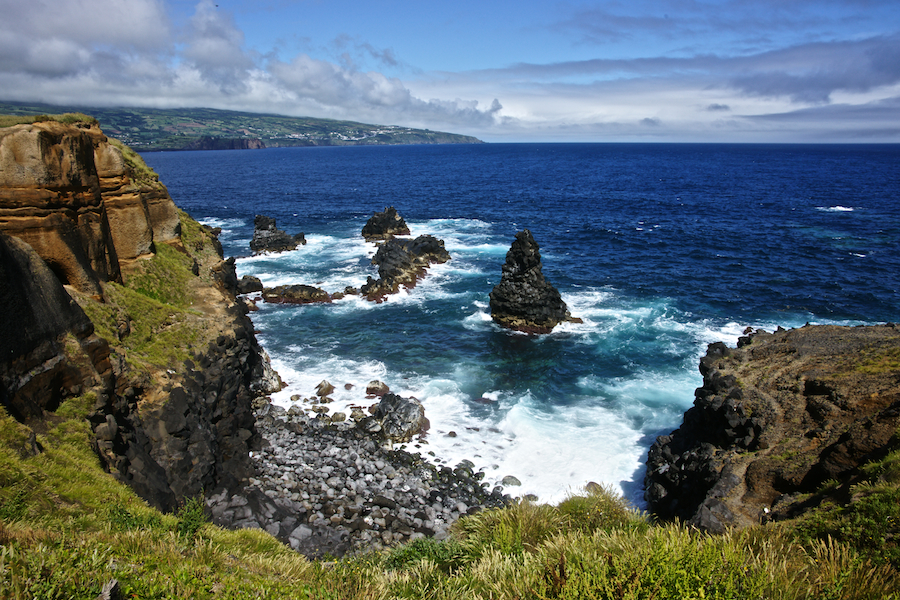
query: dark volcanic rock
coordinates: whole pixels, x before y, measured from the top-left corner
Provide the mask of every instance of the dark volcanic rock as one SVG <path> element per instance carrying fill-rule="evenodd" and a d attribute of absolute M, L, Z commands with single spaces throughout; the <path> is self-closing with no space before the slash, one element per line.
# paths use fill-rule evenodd
<path fill-rule="evenodd" d="M 255 228 L 253 238 L 250 243 L 250 247 L 255 253 L 268 252 L 281 252 L 295 249 L 299 245 L 305 245 L 306 241 L 303 233 L 299 233 L 293 236 L 277 228 L 275 219 L 262 215 L 256 215 L 254 223 Z"/>
<path fill-rule="evenodd" d="M 548 333 L 558 324 L 572 319 L 557 289 L 544 278 L 539 248 L 530 231 L 526 229 L 516 234 L 516 238 L 507 254 L 500 283 L 490 292 L 490 307 L 493 320 L 504 327 L 529 333 Z"/>
<path fill-rule="evenodd" d="M 328 293 L 320 288 L 299 284 L 286 285 L 263 289 L 263 298 L 266 302 L 275 303 L 298 304 L 323 303 L 331 302 L 332 298 Z"/>
<path fill-rule="evenodd" d="M 264 288 L 259 278 L 249 275 L 245 275 L 238 281 L 237 288 L 238 293 L 243 294 L 247 294 L 257 292 L 262 292 Z"/>
<path fill-rule="evenodd" d="M 381 300 L 385 295 L 397 292 L 401 285 L 411 288 L 424 275 L 428 265 L 448 262 L 451 257 L 444 247 L 443 241 L 430 235 L 423 235 L 412 240 L 391 238 L 379 247 L 372 261 L 378 268 L 379 279 L 369 278 L 360 291 L 371 300 Z"/>
<path fill-rule="evenodd" d="M 410 231 L 403 218 L 399 215 L 394 207 L 389 207 L 380 213 L 376 213 L 371 217 L 363 228 L 362 233 L 363 237 L 368 241 L 383 240 L 389 239 L 396 235 L 410 235 Z"/>
<path fill-rule="evenodd" d="M 867 367 L 899 352 L 900 334 L 893 325 L 864 327 L 812 326 L 771 334 L 760 331 L 740 339 L 735 350 L 720 343 L 711 344 L 700 365 L 704 385 L 696 390 L 694 406 L 686 412 L 682 426 L 672 434 L 659 437 L 648 452 L 645 497 L 652 512 L 663 519 L 679 518 L 708 531 L 719 532 L 730 526 L 746 526 L 764 519 L 791 516 L 814 504 L 800 505 L 799 495 L 814 493 L 825 480 L 849 481 L 859 466 L 884 454 L 900 423 L 900 391 L 897 368 L 872 369 Z"/>
<path fill-rule="evenodd" d="M 413 436 L 424 433 L 431 426 L 425 415 L 423 406 L 419 401 L 413 398 L 405 398 L 389 392 L 383 395 L 380 402 L 374 406 L 373 414 L 371 418 L 378 423 L 379 428 L 373 427 L 371 423 L 366 427 L 371 433 L 380 432 L 385 440 L 392 443 L 409 442 Z"/>

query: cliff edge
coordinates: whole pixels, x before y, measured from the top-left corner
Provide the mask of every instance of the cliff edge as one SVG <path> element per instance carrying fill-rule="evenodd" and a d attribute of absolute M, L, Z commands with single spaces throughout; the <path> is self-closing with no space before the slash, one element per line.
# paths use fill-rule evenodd
<path fill-rule="evenodd" d="M 88 417 L 95 435 L 95 450 L 108 471 L 153 505 L 168 511 L 185 499 L 240 481 L 252 473 L 248 450 L 257 439 L 251 407 L 252 399 L 279 386 L 257 341 L 243 303 L 237 300 L 233 261 L 224 261 L 214 234 L 178 210 L 165 188 L 134 152 L 105 136 L 93 122 L 70 124 L 48 121 L 0 129 L 0 292 L 7 310 L 0 340 L 0 402 L 13 417 L 37 431 L 67 399 L 80 398 L 94 405 Z"/>
<path fill-rule="evenodd" d="M 865 463 L 882 458 L 898 444 L 897 434 L 900 420 L 900 331 L 894 324 L 861 327 L 811 326 L 771 333 L 759 331 L 741 338 L 736 349 L 720 343 L 711 344 L 700 364 L 704 384 L 696 390 L 694 406 L 686 412 L 681 427 L 669 435 L 659 437 L 648 453 L 645 497 L 652 512 L 661 518 L 677 518 L 711 532 L 797 515 L 823 499 L 815 495 L 825 481 L 851 482 Z"/>

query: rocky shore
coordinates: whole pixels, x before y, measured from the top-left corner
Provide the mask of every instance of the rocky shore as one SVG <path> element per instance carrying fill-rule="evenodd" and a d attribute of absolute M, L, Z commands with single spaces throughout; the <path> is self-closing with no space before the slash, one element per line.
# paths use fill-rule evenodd
<path fill-rule="evenodd" d="M 262 400 L 256 406 L 256 430 L 262 438 L 259 448 L 250 453 L 256 472 L 243 487 L 222 490 L 208 497 L 207 502 L 216 522 L 229 527 L 264 529 L 309 557 L 334 556 L 391 546 L 425 536 L 443 538 L 451 524 L 461 516 L 489 507 L 504 506 L 510 499 L 499 486 L 488 490 L 483 472 L 474 471 L 471 463 L 438 467 L 426 461 L 418 454 L 386 446 L 380 436 L 367 432 L 362 422 L 347 421 L 335 422 L 327 416 L 308 416 L 298 405 L 287 410 Z"/>
<path fill-rule="evenodd" d="M 665 519 L 677 518 L 702 529 L 713 532 L 796 515 L 823 501 L 815 493 L 828 480 L 850 485 L 864 463 L 883 457 L 890 449 L 900 426 L 900 386 L 897 379 L 897 357 L 900 353 L 900 330 L 893 324 L 866 327 L 808 326 L 791 330 L 747 332 L 733 349 L 721 343 L 711 344 L 699 365 L 704 384 L 696 390 L 694 406 L 686 412 L 680 429 L 658 438 L 649 451 L 644 495 L 653 514 Z"/>

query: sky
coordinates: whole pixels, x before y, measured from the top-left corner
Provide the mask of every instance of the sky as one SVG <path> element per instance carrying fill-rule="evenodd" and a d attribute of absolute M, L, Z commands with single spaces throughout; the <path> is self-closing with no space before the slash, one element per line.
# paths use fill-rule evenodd
<path fill-rule="evenodd" d="M 900 142 L 900 0 L 634 0 L 622 1 L 490 0 L 442 2 L 391 0 L 0 0 L 0 100 L 88 106 L 199 107 L 330 118 L 470 134 L 490 142 Z"/>

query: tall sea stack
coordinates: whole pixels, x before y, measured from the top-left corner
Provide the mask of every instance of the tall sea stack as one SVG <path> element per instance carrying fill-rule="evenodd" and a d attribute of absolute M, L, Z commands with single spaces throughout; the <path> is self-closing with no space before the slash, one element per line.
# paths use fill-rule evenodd
<path fill-rule="evenodd" d="M 490 292 L 490 304 L 492 319 L 503 327 L 523 332 L 541 334 L 550 332 L 558 324 L 572 319 L 566 305 L 557 289 L 544 278 L 539 247 L 528 228 L 516 234 L 516 238 L 507 254 L 500 283 Z"/>

